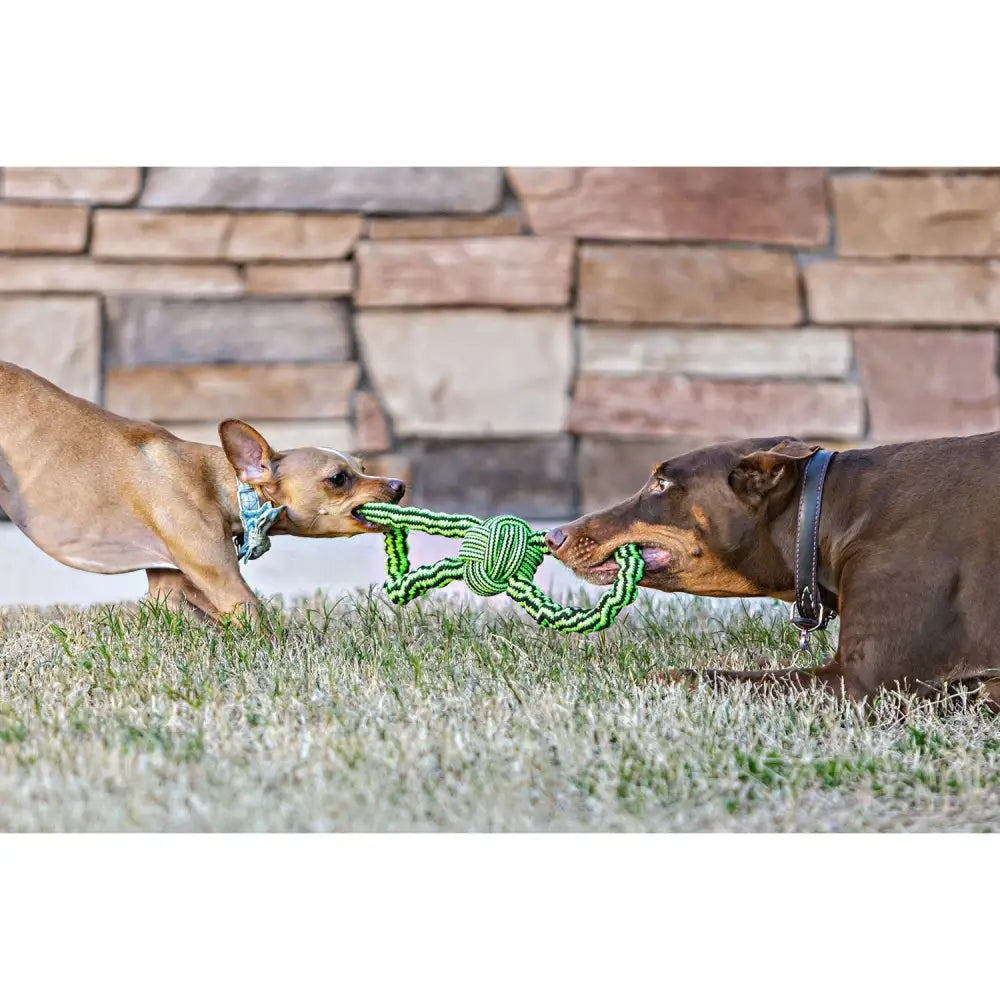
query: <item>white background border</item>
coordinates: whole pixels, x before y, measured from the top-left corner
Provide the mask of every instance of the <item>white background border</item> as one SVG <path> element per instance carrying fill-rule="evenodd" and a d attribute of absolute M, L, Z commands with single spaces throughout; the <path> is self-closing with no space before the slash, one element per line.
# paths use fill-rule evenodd
<path fill-rule="evenodd" d="M 43 3 L 6 5 L 0 27 L 0 161 L 10 164 L 558 164 L 983 166 L 997 163 L 996 15 L 985 4 L 795 3 L 536 3 L 198 4 Z M 375 837 L 127 836 L 7 837 L 0 839 L 2 976 L 6 996 L 465 996 L 879 996 L 967 995 L 978 980 L 991 983 L 996 867 L 992 837 L 812 836 L 438 836 Z"/>

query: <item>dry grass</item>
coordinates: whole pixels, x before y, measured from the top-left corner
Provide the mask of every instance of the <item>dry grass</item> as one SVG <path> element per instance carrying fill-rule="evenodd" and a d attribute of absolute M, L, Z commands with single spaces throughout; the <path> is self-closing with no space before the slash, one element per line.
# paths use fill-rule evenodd
<path fill-rule="evenodd" d="M 279 609 L 257 630 L 212 630 L 156 607 L 9 612 L 0 619 L 0 826 L 4 830 L 665 830 L 991 830 L 1000 821 L 1000 722 L 971 701 L 935 706 L 885 698 L 869 716 L 817 694 L 762 694 L 736 684 L 687 688 L 647 682 L 646 674 L 670 666 L 745 665 L 760 655 L 788 656 L 793 638 L 777 616 L 748 614 L 736 604 L 721 618 L 711 602 L 644 601 L 610 632 L 582 639 L 544 632 L 525 620 L 437 599 L 399 611 L 377 598 L 361 597 L 335 605 Z"/>

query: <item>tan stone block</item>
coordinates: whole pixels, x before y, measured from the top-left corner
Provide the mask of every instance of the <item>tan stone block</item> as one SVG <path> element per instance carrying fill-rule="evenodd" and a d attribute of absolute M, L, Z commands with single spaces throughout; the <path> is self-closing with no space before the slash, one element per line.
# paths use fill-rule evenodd
<path fill-rule="evenodd" d="M 523 219 L 517 215 L 496 215 L 481 217 L 468 217 L 446 216 L 400 218 L 373 218 L 368 221 L 368 238 L 374 240 L 392 240 L 418 238 L 466 238 L 520 235 L 523 230 Z"/>
<path fill-rule="evenodd" d="M 386 416 L 377 394 L 370 392 L 358 392 L 355 398 L 355 420 L 357 431 L 358 448 L 361 452 L 368 454 L 388 451 L 391 446 L 391 435 Z"/>
<path fill-rule="evenodd" d="M 573 244 L 569 241 L 530 237 L 498 237 L 494 238 L 453 240 L 419 240 L 364 242 L 358 246 L 359 281 L 356 302 L 364 306 L 433 305 L 564 305 L 569 301 L 573 261 Z"/>
<path fill-rule="evenodd" d="M 571 321 L 568 313 L 536 311 L 514 312 L 483 310 L 359 311 L 355 325 L 367 370 L 391 418 L 397 436 L 459 437 L 472 436 L 508 437 L 564 432 L 568 409 L 568 391 L 572 373 Z"/>
<path fill-rule="evenodd" d="M 841 256 L 866 257 L 894 257 L 997 256 L 1000 252 L 1000 175 L 933 175 L 919 176 L 838 176 L 832 179 L 833 204 L 837 223 L 837 243 Z"/>
<path fill-rule="evenodd" d="M 587 437 L 580 440 L 578 466 L 582 508 L 585 512 L 599 510 L 622 501 L 639 491 L 647 482 L 652 469 L 662 462 L 713 443 L 710 438 L 684 437 L 667 437 L 642 440 L 630 440 L 613 437 Z"/>
<path fill-rule="evenodd" d="M 651 168 L 586 167 L 582 168 L 507 168 L 509 178 L 527 214 L 532 230 L 540 234 L 604 239 L 693 240 L 734 241 L 807 246 L 823 245 L 829 240 L 829 222 L 825 198 L 825 171 L 818 169 L 780 168 Z"/>
<path fill-rule="evenodd" d="M 121 263 L 93 260 L 86 257 L 58 257 L 32 258 L 0 257 L 0 292 L 100 292 L 110 294 L 132 295 L 226 297 L 240 295 L 243 284 L 234 266 L 219 264 L 189 264 Z"/>
<path fill-rule="evenodd" d="M 316 447 L 329 448 L 350 454 L 356 447 L 355 436 L 349 420 L 254 420 L 253 425 L 274 450 L 283 451 L 303 447 Z M 167 422 L 162 425 L 182 439 L 202 444 L 219 445 L 218 420 L 204 422 Z"/>
<path fill-rule="evenodd" d="M 109 204 L 127 203 L 138 195 L 141 184 L 141 170 L 137 167 L 8 167 L 4 169 L 3 192 L 6 199 L 21 200 L 69 201 Z"/>
<path fill-rule="evenodd" d="M 321 263 L 279 264 L 252 264 L 247 266 L 245 274 L 245 292 L 249 295 L 267 296 L 349 297 L 353 290 L 353 267 L 347 260 Z"/>
<path fill-rule="evenodd" d="M 129 259 L 210 261 L 223 257 L 224 244 L 233 219 L 227 213 L 213 213 L 153 212 L 109 209 L 95 211 L 92 252 L 95 257 L 109 259 Z"/>
<path fill-rule="evenodd" d="M 997 338 L 993 332 L 923 331 L 904 329 L 872 329 L 855 331 L 855 356 L 868 404 L 870 437 L 882 442 L 979 433 L 1000 429 L 1000 387 L 997 376 Z"/>
<path fill-rule="evenodd" d="M 577 381 L 570 418 L 570 431 L 581 434 L 611 434 L 640 438 L 680 435 L 718 439 L 785 434 L 857 438 L 863 433 L 864 405 L 859 388 L 840 382 L 808 381 L 746 381 L 691 379 L 685 376 L 643 376 L 625 377 L 582 375 Z"/>
<path fill-rule="evenodd" d="M 98 401 L 100 390 L 101 317 L 99 300 L 95 297 L 12 297 L 0 297 L 0 358 L 31 370 L 54 383 L 66 391 L 92 401 Z"/>
<path fill-rule="evenodd" d="M 152 207 L 194 207 L 353 211 L 368 213 L 484 213 L 494 210 L 501 202 L 503 187 L 502 173 L 497 167 L 157 167 L 150 170 L 140 203 Z"/>
<path fill-rule="evenodd" d="M 719 324 L 754 326 L 793 326 L 801 320 L 795 261 L 791 254 L 758 250 L 682 247 L 622 246 L 586 244 L 580 250 L 577 311 L 580 318 L 613 323 L 670 323 L 686 325 Z"/>
<path fill-rule="evenodd" d="M 512 188 L 520 199 L 538 199 L 544 201 L 554 201 L 559 198 L 568 196 L 579 189 L 581 178 L 588 168 L 568 167 L 507 167 L 505 169 Z"/>
<path fill-rule="evenodd" d="M 83 206 L 27 205 L 0 203 L 0 253 L 40 253 L 79 252 L 85 248 L 87 238 L 88 210 Z"/>
<path fill-rule="evenodd" d="M 586 325 L 581 328 L 581 349 L 580 370 L 587 373 L 622 374 L 672 373 L 712 377 L 845 377 L 851 368 L 851 341 L 849 331 L 825 328 L 733 330 L 721 329 L 676 329 L 594 326 Z"/>
<path fill-rule="evenodd" d="M 905 323 L 925 325 L 995 325 L 1000 322 L 1000 262 L 910 261 L 886 262 L 829 260 L 810 263 L 804 272 L 810 318 L 814 321 L 826 323 Z"/>
<path fill-rule="evenodd" d="M 259 213 L 236 215 L 225 212 L 140 211 L 111 209 L 95 212 L 93 251 L 95 256 L 108 259 L 217 260 L 252 261 L 285 260 L 317 260 L 342 258 L 350 252 L 360 232 L 361 218 L 355 215 L 312 215 L 288 213 Z"/>
<path fill-rule="evenodd" d="M 272 301 L 253 299 L 198 300 L 112 297 L 107 300 L 107 352 L 105 360 L 107 368 L 129 368 L 160 364 L 177 365 L 182 364 L 294 362 L 336 362 L 349 360 L 353 351 L 347 303 L 327 301 Z"/>
<path fill-rule="evenodd" d="M 358 365 L 351 363 L 332 364 L 212 365 L 208 366 L 160 367 L 109 371 L 106 376 L 105 397 L 108 408 L 125 416 L 156 421 L 189 422 L 239 417 L 247 419 L 308 419 L 347 418 L 351 396 L 358 379 Z"/>
<path fill-rule="evenodd" d="M 336 260 L 348 256 L 361 234 L 361 215 L 319 215 L 290 212 L 254 212 L 233 216 L 232 229 L 226 242 L 225 256 L 232 260 L 260 261 L 279 260 Z"/>
<path fill-rule="evenodd" d="M 225 256 L 231 260 L 254 261 L 287 260 L 327 260 L 344 258 L 351 253 L 360 235 L 362 224 L 361 216 L 350 214 L 345 215 L 262 212 L 232 216 L 232 227 L 226 243 Z"/>

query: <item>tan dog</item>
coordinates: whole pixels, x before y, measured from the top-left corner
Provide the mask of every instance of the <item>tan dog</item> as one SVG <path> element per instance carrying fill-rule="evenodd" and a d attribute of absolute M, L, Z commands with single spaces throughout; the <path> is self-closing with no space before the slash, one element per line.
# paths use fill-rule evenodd
<path fill-rule="evenodd" d="M 38 547 L 67 566 L 98 573 L 148 572 L 149 595 L 177 607 L 186 601 L 212 620 L 245 609 L 255 616 L 259 600 L 241 576 L 234 538 L 242 533 L 237 479 L 252 486 L 260 500 L 287 507 L 270 532 L 320 538 L 344 537 L 379 530 L 353 513 L 358 506 L 370 501 L 399 502 L 405 491 L 404 483 L 366 475 L 358 460 L 331 450 L 307 447 L 276 454 L 259 433 L 243 421 L 225 420 L 219 427 L 222 448 L 183 441 L 155 424 L 126 419 L 63 391 L 31 371 L 0 362 L 0 506 Z"/>

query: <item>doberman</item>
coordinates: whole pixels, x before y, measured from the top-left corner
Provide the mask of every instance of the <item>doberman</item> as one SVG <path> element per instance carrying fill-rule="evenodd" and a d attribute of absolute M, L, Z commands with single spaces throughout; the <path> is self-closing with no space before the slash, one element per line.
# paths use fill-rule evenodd
<path fill-rule="evenodd" d="M 646 484 L 628 500 L 548 532 L 548 548 L 582 579 L 606 585 L 618 570 L 611 553 L 625 542 L 641 544 L 646 567 L 642 585 L 656 590 L 722 597 L 766 596 L 803 604 L 795 567 L 810 564 L 804 550 L 813 545 L 812 565 L 819 589 L 811 595 L 818 625 L 827 608 L 841 618 L 839 646 L 831 661 L 815 670 L 710 671 L 700 674 L 795 687 L 820 686 L 857 701 L 889 687 L 928 693 L 951 681 L 974 682 L 993 705 L 1000 702 L 1000 631 L 994 625 L 993 600 L 1000 564 L 1000 432 L 969 437 L 920 441 L 831 454 L 792 438 L 743 439 L 698 450 L 656 465 Z M 822 455 L 827 479 L 803 488 L 808 468 Z"/>

